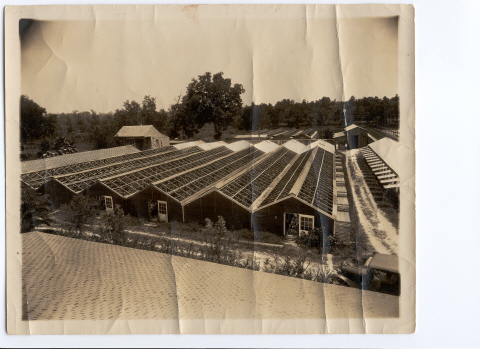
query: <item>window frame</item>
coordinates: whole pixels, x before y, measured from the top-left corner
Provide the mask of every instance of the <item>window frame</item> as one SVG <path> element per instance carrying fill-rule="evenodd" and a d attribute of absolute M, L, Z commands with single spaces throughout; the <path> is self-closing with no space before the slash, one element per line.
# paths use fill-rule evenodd
<path fill-rule="evenodd" d="M 309 215 L 299 214 L 299 234 L 303 233 L 308 234 L 310 229 L 313 229 L 315 226 L 315 217 L 311 215 Z M 311 220 L 311 224 L 312 225 L 308 224 L 308 229 L 302 229 L 302 227 L 306 227 L 305 226 L 302 221 L 302 219 L 308 219 L 310 222 Z"/>
<path fill-rule="evenodd" d="M 166 201 L 157 200 L 157 206 L 158 214 L 166 215 L 168 218 L 168 205 Z M 161 207 L 160 205 L 164 205 L 164 213 L 162 212 Z"/>
<path fill-rule="evenodd" d="M 114 210 L 114 206 L 113 197 L 111 196 L 104 196 L 105 203 L 105 207 L 106 211 L 112 211 Z M 110 202 L 111 203 L 111 207 L 109 207 L 108 203 Z"/>

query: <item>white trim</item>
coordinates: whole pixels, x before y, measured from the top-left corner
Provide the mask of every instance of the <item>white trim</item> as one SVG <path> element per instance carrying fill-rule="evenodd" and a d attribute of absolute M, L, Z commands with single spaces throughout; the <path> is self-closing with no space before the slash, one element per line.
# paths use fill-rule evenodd
<path fill-rule="evenodd" d="M 308 234 L 308 231 L 304 230 L 301 229 L 302 223 L 302 218 L 312 219 L 312 224 L 311 228 L 313 229 L 315 225 L 315 217 L 311 215 L 309 215 L 299 214 L 299 223 L 298 221 L 299 227 L 299 237 L 302 233 Z"/>
<path fill-rule="evenodd" d="M 106 211 L 113 211 L 114 209 L 113 197 L 111 196 L 104 196 L 105 204 Z M 111 203 L 111 207 L 109 207 L 108 203 L 110 202 Z"/>
<path fill-rule="evenodd" d="M 160 215 L 164 215 L 165 217 L 164 223 L 165 222 L 169 223 L 168 222 L 168 205 L 167 201 L 165 201 L 157 200 L 157 212 L 159 220 L 159 221 L 164 221 L 162 220 L 160 219 Z M 160 206 L 161 205 L 165 204 L 165 213 L 161 213 Z M 163 209 L 162 210 L 163 212 Z"/>

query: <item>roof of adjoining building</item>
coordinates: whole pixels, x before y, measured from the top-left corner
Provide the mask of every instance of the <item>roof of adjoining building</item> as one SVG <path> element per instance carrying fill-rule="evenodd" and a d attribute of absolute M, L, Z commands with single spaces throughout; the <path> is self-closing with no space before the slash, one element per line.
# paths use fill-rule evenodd
<path fill-rule="evenodd" d="M 360 127 L 354 124 L 351 125 L 346 127 L 345 126 L 345 131 L 349 131 L 355 128 L 360 128 Z"/>
<path fill-rule="evenodd" d="M 255 205 L 254 210 L 259 210 L 265 207 L 291 197 L 298 199 L 312 207 L 328 215 L 334 214 L 336 204 L 333 198 L 333 190 L 334 180 L 333 175 L 334 151 L 330 152 L 332 145 L 322 141 L 318 141 L 304 147 L 303 151 L 299 152 L 298 156 L 294 158 L 281 174 L 273 181 Z"/>
<path fill-rule="evenodd" d="M 160 135 L 161 136 L 167 137 L 159 132 L 153 125 L 144 125 L 142 126 L 123 126 L 118 132 L 115 137 L 139 137 L 156 136 Z"/>
<path fill-rule="evenodd" d="M 140 152 L 137 148 L 131 145 L 117 147 L 104 149 L 68 154 L 58 156 L 49 158 L 27 161 L 21 163 L 21 167 L 22 173 L 25 173 L 50 169 L 74 164 L 84 162 L 97 160 Z"/>
<path fill-rule="evenodd" d="M 404 182 L 414 177 L 414 167 L 408 165 L 414 156 L 414 151 L 408 146 L 388 138 L 384 138 L 375 142 L 371 143 L 368 147 L 373 150 L 384 163 L 394 171 L 400 178 L 400 182 Z"/>
<path fill-rule="evenodd" d="M 345 132 L 343 131 L 335 133 L 334 132 L 333 138 L 337 138 L 346 136 L 345 135 Z"/>

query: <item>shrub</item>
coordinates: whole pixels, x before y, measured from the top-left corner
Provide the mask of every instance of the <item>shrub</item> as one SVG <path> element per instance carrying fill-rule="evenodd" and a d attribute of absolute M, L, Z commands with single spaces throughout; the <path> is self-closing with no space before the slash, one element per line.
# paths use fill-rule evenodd
<path fill-rule="evenodd" d="M 296 239 L 296 243 L 299 245 L 304 246 L 308 249 L 309 248 L 321 248 L 324 246 L 323 239 L 323 232 L 321 228 L 314 228 L 309 231 L 309 233 L 304 235 L 300 236 Z"/>
<path fill-rule="evenodd" d="M 61 228 L 66 236 L 78 237 L 82 238 L 86 227 L 89 224 L 93 221 L 96 211 L 95 207 L 97 204 L 96 200 L 82 195 L 77 195 L 71 200 L 69 204 L 65 204 L 60 207 Z"/>
<path fill-rule="evenodd" d="M 254 236 L 254 240 L 255 242 L 259 242 L 277 244 L 282 244 L 283 242 L 283 238 L 275 234 L 269 232 L 263 231 L 255 231 Z"/>
<path fill-rule="evenodd" d="M 248 257 L 248 258 L 242 261 L 239 261 L 235 266 L 247 269 L 258 271 L 260 270 L 260 262 L 255 262 L 253 258 L 254 257 Z"/>
<path fill-rule="evenodd" d="M 241 229 L 235 232 L 235 236 L 240 240 L 248 241 L 253 242 L 259 242 L 275 244 L 282 244 L 284 240 L 283 237 L 277 235 L 269 232 L 263 231 L 254 231 L 247 229 Z"/>
<path fill-rule="evenodd" d="M 128 246 L 128 242 L 126 229 L 128 221 L 128 218 L 124 214 L 123 209 L 119 205 L 115 205 L 114 210 L 109 211 L 105 211 L 101 216 L 101 220 L 102 222 L 99 227 L 98 230 L 99 235 L 108 242 L 124 246 Z"/>
<path fill-rule="evenodd" d="M 45 197 L 36 193 L 33 189 L 22 185 L 21 194 L 21 233 L 27 232 L 42 224 L 49 226 L 54 221 L 50 218 L 49 214 L 51 210 L 49 203 Z"/>
<path fill-rule="evenodd" d="M 309 231 L 309 233 L 296 239 L 296 243 L 307 248 L 318 248 L 321 253 L 330 253 L 330 251 L 338 246 L 338 239 L 332 235 L 324 236 L 321 228 L 314 228 Z"/>
<path fill-rule="evenodd" d="M 282 259 L 277 256 L 274 257 L 274 263 L 271 263 L 269 259 L 266 260 L 264 264 L 264 271 L 267 272 L 282 275 L 300 278 L 305 278 L 305 274 L 310 276 L 310 274 L 306 274 L 310 264 L 306 253 L 300 253 L 293 257 L 288 255 Z"/>

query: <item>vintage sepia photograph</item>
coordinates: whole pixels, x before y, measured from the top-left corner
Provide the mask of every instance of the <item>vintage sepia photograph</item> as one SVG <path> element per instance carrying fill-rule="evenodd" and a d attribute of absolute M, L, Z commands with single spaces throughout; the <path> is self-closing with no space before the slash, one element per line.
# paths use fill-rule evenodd
<path fill-rule="evenodd" d="M 413 333 L 415 329 L 415 168 L 414 13 L 412 5 L 215 5 L 103 6 L 10 6 L 5 11 L 6 86 L 7 152 L 7 275 L 8 332 L 12 334 L 197 333 L 213 334 L 340 333 Z"/>

